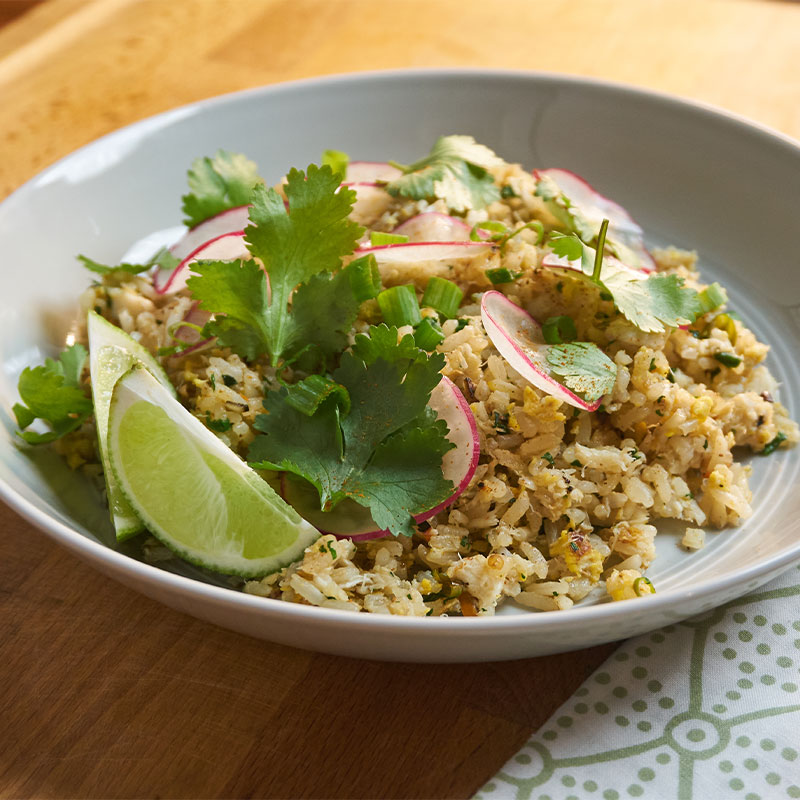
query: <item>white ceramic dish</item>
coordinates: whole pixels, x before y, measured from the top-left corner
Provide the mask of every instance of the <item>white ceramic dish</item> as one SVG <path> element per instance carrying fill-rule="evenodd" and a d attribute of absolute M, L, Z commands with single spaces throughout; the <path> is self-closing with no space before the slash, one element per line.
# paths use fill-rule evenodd
<path fill-rule="evenodd" d="M 649 573 L 660 593 L 644 601 L 580 606 L 564 613 L 507 612 L 493 618 L 396 618 L 319 609 L 253 597 L 216 585 L 191 567 L 175 566 L 175 573 L 136 561 L 136 544 L 117 547 L 99 497 L 47 450 L 28 451 L 15 437 L 12 409 L 20 369 L 57 350 L 88 275 L 73 260 L 78 252 L 112 262 L 149 233 L 180 224 L 179 200 L 190 160 L 221 148 L 248 153 L 268 181 L 277 180 L 291 166 L 305 167 L 326 148 L 342 149 L 361 159 L 410 161 L 427 152 L 438 134 L 470 133 L 505 157 L 531 167 L 561 166 L 574 170 L 632 211 L 652 242 L 698 248 L 705 274 L 726 284 L 734 305 L 773 349 L 769 364 L 783 385 L 781 398 L 797 418 L 799 409 L 800 291 L 795 239 L 800 165 L 800 144 L 718 110 L 619 85 L 553 75 L 476 71 L 418 71 L 345 76 L 274 86 L 201 102 L 136 123 L 71 154 L 25 185 L 0 206 L 0 245 L 3 255 L 3 291 L 0 300 L 0 386 L 2 425 L 0 444 L 0 493 L 6 502 L 57 541 L 114 578 L 174 608 L 243 633 L 291 645 L 358 657 L 415 661 L 479 661 L 518 658 L 584 647 L 637 634 L 702 612 L 759 586 L 800 558 L 800 450 L 752 460 L 755 516 L 737 529 L 711 535 L 708 548 L 692 556 L 679 550 L 675 533 L 665 529 L 657 540 L 658 558 Z"/>

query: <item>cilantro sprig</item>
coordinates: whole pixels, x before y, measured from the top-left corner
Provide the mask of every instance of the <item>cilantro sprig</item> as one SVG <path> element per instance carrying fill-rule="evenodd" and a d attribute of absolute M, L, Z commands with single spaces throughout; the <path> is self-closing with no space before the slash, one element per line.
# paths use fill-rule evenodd
<path fill-rule="evenodd" d="M 126 273 L 134 275 L 148 271 L 157 265 L 165 270 L 174 270 L 181 261 L 171 254 L 166 248 L 162 248 L 143 264 L 123 263 L 116 265 L 107 265 L 103 264 L 83 255 L 78 255 L 77 258 L 86 269 L 99 275 L 106 276 L 116 273 Z"/>
<path fill-rule="evenodd" d="M 315 347 L 324 357 L 340 350 L 346 345 L 346 334 L 357 315 L 358 304 L 345 271 L 340 269 L 343 257 L 352 252 L 364 229 L 348 219 L 355 197 L 353 190 L 340 188 L 339 177 L 330 167 L 310 165 L 306 173 L 295 169 L 289 172 L 285 189 L 289 208 L 275 189 L 258 186 L 253 191 L 249 226 L 245 229 L 246 242 L 254 260 L 231 262 L 200 262 L 192 266 L 196 275 L 188 279 L 188 286 L 201 308 L 214 314 L 216 318 L 206 326 L 205 333 L 250 360 L 267 353 L 273 365 L 299 355 L 300 351 Z"/>
<path fill-rule="evenodd" d="M 250 203 L 254 186 L 264 182 L 258 174 L 257 165 L 242 154 L 219 150 L 213 158 L 206 157 L 195 159 L 188 173 L 189 193 L 183 196 L 184 224 L 191 228 L 225 210 Z"/>
<path fill-rule="evenodd" d="M 47 358 L 42 366 L 24 369 L 19 378 L 18 391 L 24 404 L 16 403 L 13 409 L 20 430 L 17 434 L 31 445 L 51 442 L 79 428 L 92 413 L 93 405 L 81 387 L 80 378 L 87 356 L 87 351 L 81 344 L 75 344 L 65 349 L 59 356 L 58 360 Z M 41 419 L 48 424 L 51 430 L 45 433 L 25 430 L 37 419 Z"/>
<path fill-rule="evenodd" d="M 402 170 L 404 174 L 387 185 L 387 191 L 394 196 L 402 196 L 417 200 L 437 198 L 443 199 L 452 210 L 459 212 L 480 208 L 500 199 L 500 192 L 488 170 L 502 162 L 487 146 L 476 143 L 472 136 L 452 135 L 440 137 L 434 145 L 429 155 L 410 165 L 392 164 Z"/>
<path fill-rule="evenodd" d="M 434 506 L 451 495 L 454 486 L 442 476 L 442 456 L 453 446 L 446 436 L 448 427 L 427 408 L 431 392 L 439 382 L 444 356 L 427 353 L 416 346 L 411 334 L 398 341 L 397 329 L 382 325 L 370 328 L 369 335 L 359 334 L 331 377 L 342 389 L 321 400 L 311 414 L 297 408 L 290 388 L 269 393 L 265 401 L 266 414 L 257 416 L 254 427 L 261 432 L 250 447 L 249 460 L 255 468 L 285 470 L 306 479 L 318 489 L 321 509 L 330 511 L 346 496 L 369 509 L 377 525 L 396 534 L 411 535 L 415 529 L 412 516 Z M 341 399 L 349 397 L 349 409 Z"/>
<path fill-rule="evenodd" d="M 602 241 L 596 249 L 585 243 L 578 235 L 553 232 L 549 238 L 549 243 L 555 255 L 580 264 L 581 277 L 609 294 L 619 312 L 634 325 L 644 332 L 662 332 L 667 328 L 692 323 L 703 310 L 697 292 L 685 286 L 683 279 L 675 275 L 647 273 L 627 267 L 615 258 L 604 254 Z M 576 272 L 570 269 L 570 276 Z"/>
<path fill-rule="evenodd" d="M 583 398 L 590 405 L 612 390 L 616 381 L 617 369 L 616 365 L 602 350 L 592 343 L 584 342 L 573 342 L 551 345 L 546 350 L 546 358 L 551 372 L 567 387 Z"/>

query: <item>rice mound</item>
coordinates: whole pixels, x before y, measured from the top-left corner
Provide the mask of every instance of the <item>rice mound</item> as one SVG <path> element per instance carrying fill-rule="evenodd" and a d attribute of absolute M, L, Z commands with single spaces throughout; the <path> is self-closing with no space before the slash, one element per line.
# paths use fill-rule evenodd
<path fill-rule="evenodd" d="M 784 447 L 798 442 L 798 428 L 775 397 L 777 384 L 764 363 L 768 350 L 738 318 L 717 326 L 718 309 L 697 320 L 691 328 L 644 334 L 627 321 L 595 289 L 542 268 L 534 233 L 526 230 L 510 240 L 504 251 L 449 263 L 394 265 L 382 272 L 384 286 L 414 283 L 421 293 L 432 273 L 456 281 L 466 296 L 457 318 L 443 322 L 444 374 L 455 383 L 469 403 L 480 433 L 481 462 L 468 488 L 451 507 L 418 528 L 414 536 L 354 542 L 325 535 L 306 550 L 302 560 L 277 573 L 243 584 L 246 593 L 330 608 L 405 615 L 490 615 L 509 597 L 530 610 L 565 610 L 589 595 L 622 599 L 646 596 L 655 590 L 643 573 L 655 557 L 656 520 L 670 518 L 687 524 L 682 546 L 691 551 L 703 546 L 705 530 L 736 526 L 751 515 L 750 467 L 734 461 L 733 447 L 742 446 L 758 452 L 782 433 Z M 616 384 L 597 413 L 582 412 L 535 388 L 517 373 L 495 350 L 480 321 L 480 293 L 496 287 L 538 319 L 567 314 L 575 321 L 579 340 L 594 342 L 617 364 Z M 231 427 L 216 434 L 243 458 L 254 436 L 253 421 L 263 410 L 264 392 L 279 388 L 274 370 L 261 360 L 249 365 L 227 350 L 213 347 L 186 355 L 160 358 L 185 407 L 204 421 L 228 419 Z M 112 273 L 82 296 L 82 311 L 94 308 L 155 353 L 175 343 L 172 334 L 193 304 L 186 291 L 170 297 L 156 295 L 150 277 Z M 504 164 L 491 172 L 518 195 L 465 215 L 467 224 L 496 219 L 515 229 L 534 219 L 549 221 L 532 176 L 516 165 Z M 402 221 L 424 211 L 449 212 L 443 204 L 394 199 L 379 217 L 358 220 L 374 231 L 390 231 Z M 653 253 L 659 271 L 683 276 L 688 286 L 702 289 L 694 253 L 671 248 Z M 73 468 L 98 469 L 90 425 L 56 444 Z M 493 287 L 485 271 L 501 266 L 523 274 L 515 283 Z M 376 311 L 368 302 L 352 334 L 366 330 Z M 722 366 L 714 355 L 725 351 L 741 359 L 736 367 Z M 155 561 L 166 554 L 151 542 L 146 548 Z"/>

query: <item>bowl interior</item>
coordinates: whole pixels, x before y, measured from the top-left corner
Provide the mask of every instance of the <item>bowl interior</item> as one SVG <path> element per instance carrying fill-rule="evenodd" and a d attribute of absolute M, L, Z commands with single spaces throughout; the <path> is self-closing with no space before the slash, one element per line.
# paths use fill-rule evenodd
<path fill-rule="evenodd" d="M 762 339 L 773 345 L 769 366 L 782 385 L 781 398 L 797 418 L 800 377 L 795 357 L 800 343 L 800 282 L 796 277 L 796 190 L 800 183 L 800 148 L 790 141 L 718 112 L 629 88 L 556 76 L 466 72 L 421 72 L 353 76 L 269 87 L 181 108 L 123 129 L 72 154 L 28 183 L 0 206 L 0 237 L 4 253 L 4 290 L 0 296 L 0 475 L 7 496 L 21 498 L 44 515 L 109 548 L 117 547 L 98 492 L 69 470 L 54 452 L 25 448 L 14 435 L 13 405 L 20 370 L 59 350 L 89 276 L 74 259 L 79 252 L 101 261 L 116 262 L 134 241 L 180 224 L 180 201 L 190 160 L 221 148 L 243 152 L 257 161 L 267 182 L 277 181 L 291 166 L 305 167 L 327 148 L 344 150 L 357 159 L 411 161 L 425 154 L 439 134 L 469 133 L 507 159 L 531 167 L 561 166 L 571 169 L 627 208 L 645 229 L 649 242 L 698 249 L 704 274 L 727 285 L 733 305 Z M 712 535 L 706 549 L 690 556 L 677 548 L 678 526 L 666 526 L 657 541 L 658 557 L 650 572 L 661 593 L 705 586 L 749 566 L 800 557 L 799 452 L 768 458 L 751 457 L 755 515 L 739 528 Z M 214 580 L 187 566 L 172 565 L 184 575 Z M 128 543 L 123 551 L 136 557 L 137 545 Z"/>

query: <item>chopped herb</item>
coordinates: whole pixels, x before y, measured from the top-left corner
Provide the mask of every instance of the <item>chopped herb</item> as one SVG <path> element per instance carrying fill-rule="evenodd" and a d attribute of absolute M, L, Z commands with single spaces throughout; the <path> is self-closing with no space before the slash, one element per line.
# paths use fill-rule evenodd
<path fill-rule="evenodd" d="M 716 352 L 713 356 L 716 360 L 725 366 L 731 368 L 737 367 L 742 361 L 741 357 L 734 354 L 721 352 Z"/>
<path fill-rule="evenodd" d="M 222 377 L 225 386 L 230 387 L 235 386 L 237 383 L 236 379 L 232 376 L 228 374 L 223 374 Z"/>
<path fill-rule="evenodd" d="M 337 552 L 334 548 L 332 542 L 328 541 L 328 549 L 332 558 L 335 560 L 338 557 Z"/>
<path fill-rule="evenodd" d="M 542 459 L 546 461 L 552 466 L 554 465 L 554 458 L 551 454 L 550 452 L 546 452 L 542 455 Z"/>
<path fill-rule="evenodd" d="M 576 459 L 571 462 L 571 466 L 578 468 L 582 468 L 584 466 L 583 465 L 580 461 Z"/>
<path fill-rule="evenodd" d="M 641 452 L 640 452 L 635 448 L 628 451 L 632 459 L 637 460 L 642 458 L 643 456 Z"/>
<path fill-rule="evenodd" d="M 440 381 L 444 355 L 430 354 L 417 348 L 410 333 L 398 341 L 398 330 L 382 325 L 369 328 L 369 335 L 357 334 L 351 349 L 344 353 L 331 378 L 346 389 L 350 399 L 350 411 L 345 413 L 333 395 L 309 417 L 289 404 L 287 387 L 266 393 L 265 414 L 258 415 L 253 426 L 261 432 L 250 446 L 249 459 L 256 468 L 289 471 L 310 481 L 319 492 L 321 509 L 331 511 L 345 496 L 368 508 L 379 528 L 410 536 L 417 530 L 413 515 L 436 505 L 452 493 L 454 485 L 442 476 L 442 456 L 454 446 L 447 438 L 447 425 L 430 412 L 427 404 L 432 390 Z"/>
<path fill-rule="evenodd" d="M 717 367 L 715 368 L 709 372 L 710 378 L 713 380 L 721 371 L 721 367 Z"/>
<path fill-rule="evenodd" d="M 635 579 L 633 583 L 633 590 L 637 596 L 641 596 L 642 594 L 639 587 L 642 582 L 646 584 L 653 590 L 650 592 L 646 592 L 649 594 L 656 594 L 655 589 L 650 579 L 642 576 Z"/>
<path fill-rule="evenodd" d="M 451 209 L 461 212 L 476 208 L 482 208 L 500 198 L 500 193 L 488 169 L 501 163 L 500 159 L 488 148 L 475 142 L 471 136 L 453 135 L 439 138 L 428 156 L 410 165 L 392 164 L 402 170 L 404 174 L 387 185 L 387 190 L 391 195 L 408 197 L 415 200 L 438 198 L 443 199 Z"/>
<path fill-rule="evenodd" d="M 231 429 L 232 425 L 231 421 L 226 417 L 218 419 L 212 419 L 209 412 L 206 412 L 206 423 L 207 427 L 216 432 L 222 433 Z"/>
<path fill-rule="evenodd" d="M 487 270 L 485 274 L 493 285 L 503 284 L 512 282 L 521 276 L 524 273 L 520 272 L 513 273 L 505 267 L 496 268 Z"/>
<path fill-rule="evenodd" d="M 381 246 L 386 245 L 407 243 L 410 239 L 407 235 L 374 231 L 370 231 L 370 244 L 373 246 Z"/>
<path fill-rule="evenodd" d="M 520 195 L 515 192 L 513 188 L 509 185 L 505 185 L 501 187 L 500 194 L 501 198 L 505 199 L 518 198 Z"/>
<path fill-rule="evenodd" d="M 563 290 L 563 281 L 558 281 L 556 285 L 556 289 L 560 294 Z"/>
<path fill-rule="evenodd" d="M 213 373 L 209 373 L 209 382 L 212 388 L 212 390 L 216 390 L 216 381 L 215 374 Z"/>
<path fill-rule="evenodd" d="M 101 275 L 108 275 L 115 272 L 122 272 L 134 275 L 148 271 L 157 265 L 166 270 L 174 269 L 179 263 L 179 259 L 173 257 L 166 248 L 162 248 L 151 258 L 143 264 L 122 263 L 117 265 L 106 265 L 102 264 L 82 255 L 77 257 L 86 269 Z M 102 312 L 96 307 L 97 314 Z"/>
<path fill-rule="evenodd" d="M 184 224 L 193 227 L 213 216 L 231 208 L 245 205 L 251 202 L 255 186 L 263 182 L 257 171 L 257 166 L 243 155 L 220 150 L 213 158 L 199 158 L 194 161 L 188 173 L 189 193 L 183 197 Z"/>
<path fill-rule="evenodd" d="M 760 452 L 761 455 L 769 455 L 775 452 L 787 438 L 787 437 L 784 433 L 780 432 L 769 442 L 765 446 Z"/>
<path fill-rule="evenodd" d="M 14 403 L 13 410 L 20 430 L 17 434 L 31 445 L 51 442 L 79 428 L 91 414 L 93 409 L 92 402 L 86 395 L 80 383 L 80 378 L 88 353 L 82 345 L 74 344 L 63 351 L 56 360 L 47 357 L 43 366 L 25 368 L 19 377 L 18 392 L 24 404 Z M 47 423 L 51 430 L 45 433 L 24 430 L 38 418 Z"/>
<path fill-rule="evenodd" d="M 321 164 L 330 166 L 333 172 L 340 175 L 343 180 L 346 176 L 350 159 L 348 154 L 337 150 L 327 149 L 322 153 Z"/>
<path fill-rule="evenodd" d="M 363 229 L 348 218 L 356 195 L 351 189 L 343 188 L 329 166 L 310 165 L 306 173 L 292 168 L 285 184 L 288 208 L 276 190 L 259 185 L 252 191 L 251 224 L 245 230 L 246 243 L 254 259 L 235 262 L 206 261 L 193 264 L 195 275 L 188 279 L 188 287 L 203 309 L 216 315 L 204 328 L 206 335 L 216 336 L 221 346 L 229 346 L 249 361 L 267 352 L 274 367 L 286 357 L 296 357 L 299 351 L 314 347 L 324 356 L 336 355 L 347 346 L 347 335 L 358 312 L 358 304 L 352 290 L 347 269 L 340 269 L 342 258 L 352 252 Z"/>
<path fill-rule="evenodd" d="M 470 539 L 468 535 L 466 535 L 461 538 L 460 542 L 460 546 L 461 548 L 465 548 L 469 547 L 470 541 Z"/>
<path fill-rule="evenodd" d="M 703 445 L 703 449 L 706 450 L 708 449 L 708 443 L 709 445 L 708 439 L 705 439 Z"/>
<path fill-rule="evenodd" d="M 575 324 L 572 318 L 566 315 L 549 317 L 542 325 L 542 333 L 547 344 L 560 344 L 574 341 L 577 337 L 577 332 Z"/>
<path fill-rule="evenodd" d="M 656 370 L 655 358 L 652 358 L 649 367 L 649 371 L 652 372 Z"/>
<path fill-rule="evenodd" d="M 672 370 L 673 369 L 669 369 L 666 375 L 666 377 L 669 382 L 674 384 L 676 381 L 674 374 Z"/>
<path fill-rule="evenodd" d="M 593 343 L 580 342 L 548 346 L 546 353 L 547 362 L 553 374 L 559 377 L 568 388 L 580 394 L 587 403 L 593 403 L 613 388 L 617 373 L 616 364 Z"/>
<path fill-rule="evenodd" d="M 707 313 L 726 303 L 728 300 L 727 291 L 717 282 L 711 284 L 705 289 L 698 293 L 698 299 L 700 303 L 702 315 Z"/>
<path fill-rule="evenodd" d="M 666 396 L 662 395 L 657 398 L 657 403 L 660 403 L 664 401 Z"/>
<path fill-rule="evenodd" d="M 661 417 L 662 415 L 663 417 L 664 413 L 661 409 L 656 409 L 655 412 L 656 415 Z"/>
<path fill-rule="evenodd" d="M 494 426 L 497 432 L 501 434 L 507 434 L 511 433 L 509 426 L 509 415 L 494 411 Z"/>
<path fill-rule="evenodd" d="M 455 332 L 459 331 L 466 327 L 470 322 L 470 320 L 463 318 L 459 318 L 456 325 Z"/>

